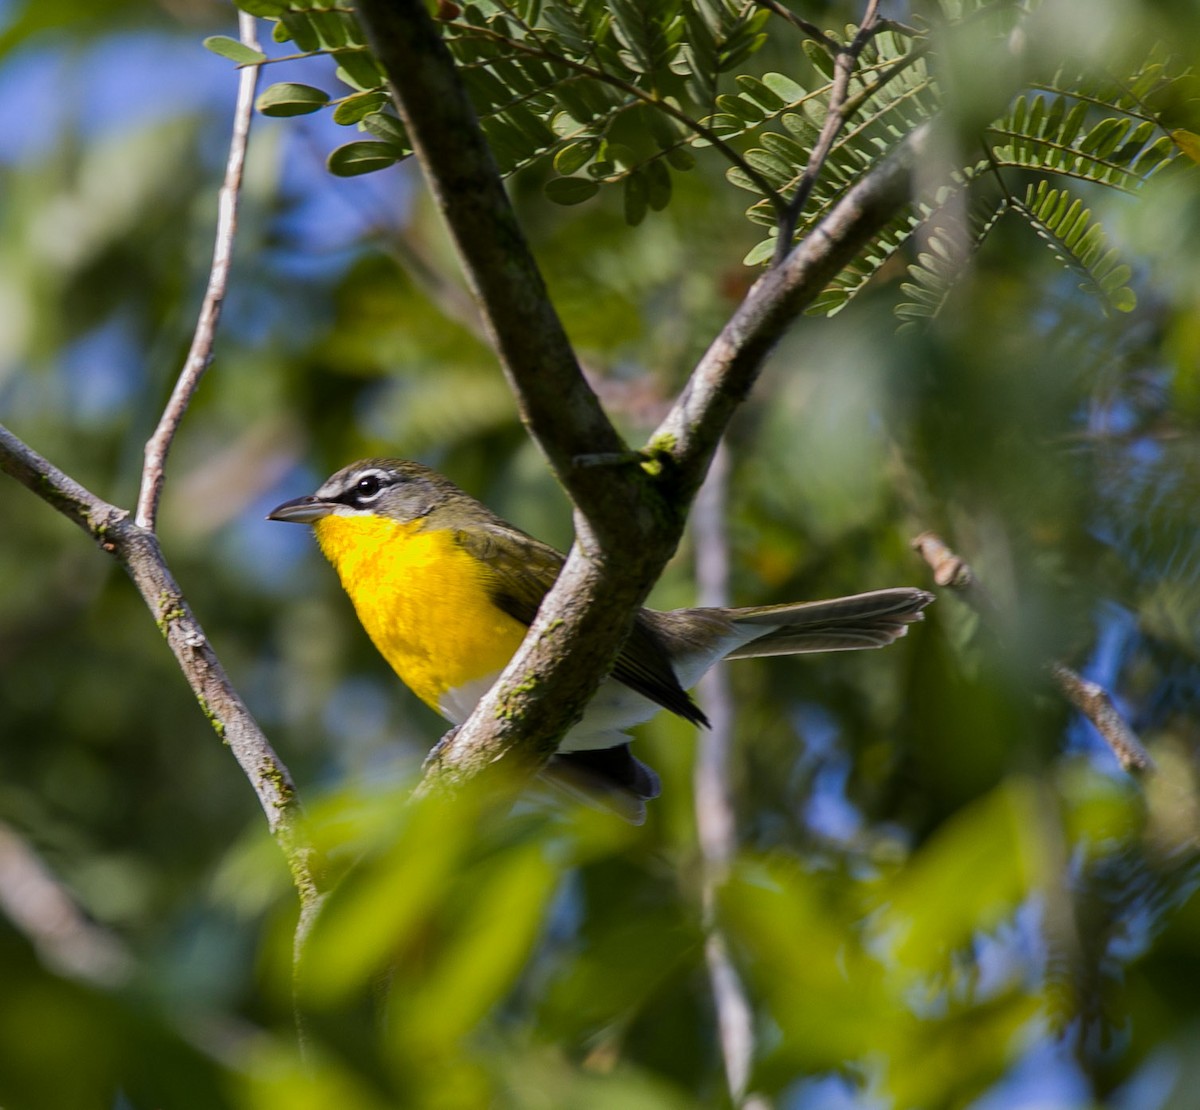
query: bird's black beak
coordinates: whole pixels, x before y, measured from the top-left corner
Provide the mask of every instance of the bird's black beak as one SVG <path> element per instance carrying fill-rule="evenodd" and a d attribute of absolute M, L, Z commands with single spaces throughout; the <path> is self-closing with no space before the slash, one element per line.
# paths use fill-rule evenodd
<path fill-rule="evenodd" d="M 280 521 L 300 523 L 312 523 L 331 514 L 336 506 L 313 495 L 306 495 L 285 502 L 276 507 L 267 515 L 267 519 Z"/>

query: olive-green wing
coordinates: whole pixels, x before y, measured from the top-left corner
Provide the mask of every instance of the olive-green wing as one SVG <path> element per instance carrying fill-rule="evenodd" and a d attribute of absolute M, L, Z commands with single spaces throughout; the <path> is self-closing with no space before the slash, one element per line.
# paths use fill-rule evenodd
<path fill-rule="evenodd" d="M 565 560 L 557 550 L 498 520 L 494 523 L 474 525 L 469 529 L 455 530 L 455 543 L 488 568 L 491 599 L 503 611 L 526 626 L 531 624 L 543 599 L 556 580 Z"/>
<path fill-rule="evenodd" d="M 490 568 L 492 599 L 500 609 L 526 626 L 531 624 L 543 599 L 556 580 L 564 562 L 561 552 L 498 519 L 455 532 L 455 540 L 465 550 Z M 694 723 L 707 724 L 707 719 L 680 685 L 661 640 L 640 613 L 613 667 L 612 676 L 656 703 Z"/>

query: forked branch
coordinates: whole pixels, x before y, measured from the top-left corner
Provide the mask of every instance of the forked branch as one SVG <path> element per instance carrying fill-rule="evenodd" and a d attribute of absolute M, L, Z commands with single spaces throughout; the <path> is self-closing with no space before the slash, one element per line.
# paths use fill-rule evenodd
<path fill-rule="evenodd" d="M 290 775 L 233 686 L 172 575 L 155 535 L 132 520 L 129 513 L 95 495 L 38 454 L 0 425 L 0 468 L 89 534 L 103 550 L 114 556 L 129 574 L 171 650 L 202 711 L 218 737 L 230 748 L 256 793 L 272 833 L 283 850 L 303 902 L 311 902 L 322 890 L 321 864 L 304 831 L 300 804 Z"/>
<path fill-rule="evenodd" d="M 547 758 L 606 673 L 633 616 L 678 543 L 687 511 L 732 414 L 747 395 L 769 350 L 798 314 L 908 198 L 912 166 L 928 137 L 921 127 L 900 144 L 898 151 L 849 190 L 814 234 L 757 282 L 705 356 L 659 431 L 641 454 L 628 449 L 588 387 L 518 224 L 448 49 L 421 0 L 361 0 L 359 14 L 392 86 L 398 109 L 455 243 L 523 417 L 576 506 L 576 545 L 521 648 L 474 714 L 440 752 L 433 773 L 451 779 L 470 776 L 516 748 Z"/>
<path fill-rule="evenodd" d="M 300 896 L 303 922 L 311 918 L 324 886 L 322 862 L 304 830 L 302 810 L 290 775 L 234 688 L 169 569 L 154 530 L 164 479 L 165 460 L 188 404 L 212 358 L 213 342 L 227 285 L 258 67 L 247 67 L 241 74 L 231 142 L 221 194 L 213 259 L 203 303 L 187 359 L 153 436 L 148 441 L 136 516 L 94 495 L 0 425 L 0 468 L 84 530 L 125 568 L 149 609 L 214 732 L 230 748 L 257 795 L 270 830 L 284 852 Z M 243 43 L 257 49 L 254 17 L 239 13 L 239 26 Z"/>

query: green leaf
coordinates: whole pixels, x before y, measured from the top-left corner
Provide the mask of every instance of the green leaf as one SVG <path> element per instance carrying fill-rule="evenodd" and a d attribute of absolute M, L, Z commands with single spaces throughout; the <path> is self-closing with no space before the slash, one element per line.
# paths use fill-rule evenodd
<path fill-rule="evenodd" d="M 806 38 L 802 42 L 802 47 L 811 62 L 825 78 L 832 79 L 834 72 L 834 61 L 827 50 L 817 42 Z"/>
<path fill-rule="evenodd" d="M 1060 260 L 1080 271 L 1088 279 L 1085 287 L 1097 291 L 1114 310 L 1128 313 L 1136 304 L 1136 294 L 1125 284 L 1132 275 L 1132 268 L 1121 262 L 1119 252 L 1113 248 L 1107 249 L 1107 237 L 1100 224 L 1092 222 L 1091 213 L 1077 198 L 1069 203 L 1066 190 L 1051 189 L 1046 181 L 1028 187 L 1024 203 L 1015 205 L 1013 209 L 1028 219 L 1036 232 Z"/>
<path fill-rule="evenodd" d="M 1130 120 L 1113 117 L 1108 117 L 1095 125 L 1079 145 L 1079 149 L 1098 158 L 1105 158 L 1117 147 L 1129 129 Z"/>
<path fill-rule="evenodd" d="M 308 114 L 318 111 L 330 101 L 329 94 L 319 89 L 305 85 L 285 82 L 275 84 L 267 88 L 257 99 L 256 106 L 263 115 L 274 117 L 287 117 Z"/>
<path fill-rule="evenodd" d="M 779 188 L 788 183 L 793 175 L 792 167 L 787 161 L 765 150 L 754 148 L 746 152 L 745 159 L 747 163 L 765 177 L 773 187 Z"/>
<path fill-rule="evenodd" d="M 696 161 L 695 157 L 687 147 L 679 146 L 666 151 L 666 158 L 672 168 L 685 172 L 694 168 Z"/>
<path fill-rule="evenodd" d="M 356 176 L 378 171 L 396 163 L 404 156 L 404 152 L 392 144 L 372 141 L 357 141 L 340 146 L 331 152 L 327 160 L 328 169 L 336 175 L 345 177 Z"/>
<path fill-rule="evenodd" d="M 543 190 L 546 197 L 554 203 L 565 206 L 577 205 L 594 197 L 599 192 L 599 183 L 588 179 L 576 177 L 558 177 L 550 180 L 546 183 Z"/>
<path fill-rule="evenodd" d="M 320 49 L 320 37 L 307 12 L 286 10 L 280 14 L 280 22 L 275 29 L 278 36 L 279 28 L 284 28 L 285 35 L 282 41 L 292 40 L 303 52 L 312 53 Z"/>
<path fill-rule="evenodd" d="M 769 262 L 774 257 L 776 238 L 772 236 L 762 240 L 749 251 L 743 260 L 744 264 L 748 266 L 754 266 Z"/>
<path fill-rule="evenodd" d="M 763 82 L 749 75 L 738 75 L 735 79 L 744 96 L 749 98 L 766 112 L 774 112 L 785 107 L 786 101 L 782 98 Z"/>
<path fill-rule="evenodd" d="M 1034 882 L 1038 860 L 1027 848 L 1037 826 L 1039 797 L 1035 787 L 1015 779 L 999 787 L 947 819 L 904 870 L 896 875 L 889 885 L 880 933 L 889 937 L 890 959 L 901 965 L 930 972 L 941 969 L 953 952 L 966 947 L 977 930 L 990 928 L 1013 911 Z"/>
<path fill-rule="evenodd" d="M 386 105 L 388 98 L 383 91 L 371 91 L 351 96 L 337 105 L 333 112 L 333 120 L 340 125 L 348 125 L 360 122 L 366 117 L 377 112 Z"/>
<path fill-rule="evenodd" d="M 624 214 L 626 222 L 629 226 L 637 226 L 644 220 L 648 206 L 648 188 L 645 176 L 640 171 L 636 171 L 625 178 L 624 189 Z"/>
<path fill-rule="evenodd" d="M 741 133 L 744 129 L 743 121 L 737 116 L 726 113 L 717 113 L 701 121 L 706 125 L 719 137 L 723 138 Z M 705 145 L 707 140 L 697 140 L 693 145 Z"/>
<path fill-rule="evenodd" d="M 202 39 L 202 45 L 216 55 L 232 60 L 240 65 L 263 63 L 266 59 L 266 55 L 229 36 L 215 35 Z"/>
<path fill-rule="evenodd" d="M 766 87 L 783 101 L 789 103 L 797 102 L 805 96 L 805 90 L 788 76 L 771 71 L 763 75 L 762 82 Z"/>
<path fill-rule="evenodd" d="M 1175 129 L 1170 134 L 1170 138 L 1189 159 L 1200 164 L 1200 135 L 1185 129 Z"/>
<path fill-rule="evenodd" d="M 742 95 L 721 94 L 716 99 L 716 105 L 723 112 L 751 124 L 759 122 L 764 118 L 765 114 L 760 106 Z"/>
<path fill-rule="evenodd" d="M 361 128 L 376 138 L 397 148 L 406 151 L 410 150 L 410 142 L 401 122 L 398 118 L 387 112 L 375 112 L 364 117 L 360 124 Z"/>
<path fill-rule="evenodd" d="M 764 148 L 789 163 L 792 168 L 792 172 L 798 172 L 808 163 L 809 151 L 795 140 L 776 132 L 766 131 L 761 135 L 760 140 Z"/>
<path fill-rule="evenodd" d="M 317 10 L 313 10 L 310 15 L 311 22 L 320 40 L 322 46 L 335 51 L 347 45 L 346 27 L 339 18 L 339 13 Z"/>
<path fill-rule="evenodd" d="M 555 170 L 565 178 L 582 168 L 595 156 L 599 149 L 600 143 L 598 139 L 589 138 L 568 144 L 560 149 L 555 156 L 553 162 Z"/>
<path fill-rule="evenodd" d="M 646 177 L 647 197 L 647 202 L 650 208 L 655 211 L 660 211 L 666 208 L 670 201 L 672 190 L 671 177 L 666 165 L 659 159 L 646 164 L 643 171 Z"/>
<path fill-rule="evenodd" d="M 454 903 L 453 924 L 447 928 L 439 950 L 427 958 L 423 977 L 408 990 L 395 990 L 391 999 L 392 1012 L 403 1019 L 389 1023 L 413 1054 L 429 1053 L 443 1056 L 469 1035 L 484 1016 L 513 986 L 540 932 L 558 874 L 545 845 L 535 840 L 505 850 L 456 880 L 467 888 Z M 504 929 L 494 927 L 502 920 Z"/>
<path fill-rule="evenodd" d="M 336 76 L 344 83 L 365 92 L 379 89 L 386 83 L 383 74 L 372 54 L 365 50 L 357 49 L 334 50 L 332 56 L 337 64 Z"/>
<path fill-rule="evenodd" d="M 1124 313 L 1132 312 L 1137 306 L 1137 298 L 1135 292 L 1128 285 L 1114 290 L 1108 296 L 1109 304 L 1117 311 Z"/>

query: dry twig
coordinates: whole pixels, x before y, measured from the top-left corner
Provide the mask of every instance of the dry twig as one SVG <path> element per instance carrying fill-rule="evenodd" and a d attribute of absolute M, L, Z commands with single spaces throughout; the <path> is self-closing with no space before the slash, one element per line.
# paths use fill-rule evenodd
<path fill-rule="evenodd" d="M 1113 751 L 1124 770 L 1131 773 L 1144 771 L 1153 768 L 1153 761 L 1137 736 L 1115 707 L 1108 691 L 1097 683 L 1085 679 L 1071 668 L 1057 661 L 1049 663 L 1050 673 L 1068 701 L 1089 719 Z"/>
<path fill-rule="evenodd" d="M 1136 735 L 1115 707 L 1108 691 L 1098 684 L 1084 678 L 1071 668 L 1056 660 L 1051 660 L 1046 665 L 1057 686 L 1070 703 L 1090 720 L 1116 757 L 1125 771 L 1132 773 L 1152 769 L 1153 761 Z M 996 619 L 999 610 L 971 567 L 934 532 L 925 532 L 915 538 L 911 544 L 932 568 L 937 585 L 954 589 L 982 617 Z"/>
<path fill-rule="evenodd" d="M 756 0 L 758 6 L 769 10 L 789 23 L 821 45 L 832 54 L 836 54 L 840 48 L 838 43 L 815 24 L 793 12 L 778 0 Z"/>

